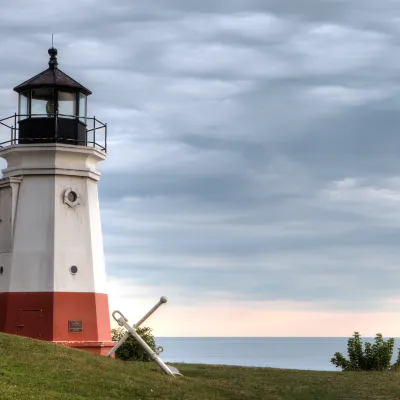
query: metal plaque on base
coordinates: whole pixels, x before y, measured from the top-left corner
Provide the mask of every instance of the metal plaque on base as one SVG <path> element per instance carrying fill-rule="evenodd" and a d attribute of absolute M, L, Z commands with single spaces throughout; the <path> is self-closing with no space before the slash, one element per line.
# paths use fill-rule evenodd
<path fill-rule="evenodd" d="M 81 320 L 68 320 L 68 331 L 71 333 L 80 333 L 83 331 L 82 322 Z"/>

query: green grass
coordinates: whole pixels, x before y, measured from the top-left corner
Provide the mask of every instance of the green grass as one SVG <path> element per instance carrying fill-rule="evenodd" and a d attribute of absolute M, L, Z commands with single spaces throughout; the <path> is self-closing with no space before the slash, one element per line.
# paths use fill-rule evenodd
<path fill-rule="evenodd" d="M 400 373 L 396 372 L 377 373 L 351 372 L 346 373 L 286 370 L 277 369 L 175 364 L 185 376 L 176 378 L 164 375 L 154 363 L 129 363 L 93 355 L 77 350 L 66 348 L 52 344 L 10 335 L 0 334 L 0 399 L 36 400 L 125 399 L 212 400 L 216 399 L 299 400 L 320 400 L 359 399 L 394 400 L 400 398 Z"/>

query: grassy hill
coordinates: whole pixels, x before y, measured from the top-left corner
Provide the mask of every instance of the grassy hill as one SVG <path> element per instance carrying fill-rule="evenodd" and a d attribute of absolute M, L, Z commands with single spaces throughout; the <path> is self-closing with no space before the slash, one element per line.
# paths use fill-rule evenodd
<path fill-rule="evenodd" d="M 394 400 L 400 398 L 400 372 L 372 373 L 355 372 L 351 373 L 303 371 L 255 368 L 177 364 L 184 377 L 173 378 L 165 375 L 153 364 L 129 363 L 88 354 L 78 350 L 69 349 L 49 343 L 4 334 L 0 334 L 0 399 L 36 400 L 123 399 L 192 400 L 236 399 L 279 400 L 314 400 L 365 399 Z"/>

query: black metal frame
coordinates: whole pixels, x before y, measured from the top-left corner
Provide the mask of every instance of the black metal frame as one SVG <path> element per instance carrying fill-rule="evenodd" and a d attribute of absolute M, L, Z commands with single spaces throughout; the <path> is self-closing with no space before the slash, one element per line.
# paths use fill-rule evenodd
<path fill-rule="evenodd" d="M 52 89 L 54 95 L 52 96 L 55 108 L 53 112 L 58 113 L 59 99 L 59 92 L 66 93 L 71 93 L 75 94 L 75 113 L 81 118 L 85 118 L 87 110 L 87 95 L 80 91 L 75 90 L 70 88 L 65 88 L 61 86 L 53 86 L 45 86 L 36 88 L 28 89 L 19 93 L 18 106 L 20 113 L 21 98 L 25 93 L 29 93 L 26 97 L 28 101 L 27 108 L 27 113 L 29 118 L 31 116 L 32 102 L 32 94 L 33 90 L 38 89 Z M 83 116 L 80 109 L 80 94 L 83 94 L 85 97 L 85 108 Z"/>
<path fill-rule="evenodd" d="M 36 117 L 54 118 L 54 138 L 24 138 L 24 141 L 29 140 L 36 141 L 51 140 L 51 143 L 55 143 L 68 141 L 81 143 L 85 146 L 92 145 L 91 147 L 96 148 L 107 153 L 107 124 L 100 121 L 94 117 L 85 117 L 85 120 L 93 120 L 93 129 L 86 129 L 86 137 L 84 141 L 80 141 L 76 139 L 72 139 L 60 137 L 57 135 L 58 131 L 58 118 L 73 118 L 78 119 L 83 118 L 76 115 L 70 115 L 54 113 L 52 117 L 48 117 L 48 114 L 19 114 L 15 113 L 14 115 L 1 119 L 0 120 L 0 124 L 10 129 L 10 140 L 0 143 L 0 148 L 8 147 L 12 145 L 19 144 L 19 138 L 17 124 L 21 117 L 27 118 Z M 96 142 L 96 131 L 100 130 L 104 128 L 104 139 L 102 144 Z M 11 126 L 4 122 L 11 119 L 14 119 L 14 125 Z M 88 133 L 93 132 L 93 141 L 88 141 Z M 96 127 L 96 121 L 100 125 Z"/>

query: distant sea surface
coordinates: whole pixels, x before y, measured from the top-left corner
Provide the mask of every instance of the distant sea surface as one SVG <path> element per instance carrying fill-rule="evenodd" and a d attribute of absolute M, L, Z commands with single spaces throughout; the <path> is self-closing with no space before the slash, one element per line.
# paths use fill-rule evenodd
<path fill-rule="evenodd" d="M 157 346 L 161 346 L 165 349 L 160 355 L 164 361 L 203 364 L 214 364 L 294 369 L 328 371 L 341 371 L 329 362 L 335 352 L 340 352 L 347 358 L 347 338 L 215 338 L 165 338 L 161 337 L 156 339 Z M 397 357 L 398 339 L 395 338 L 395 346 L 392 363 Z M 373 338 L 362 338 L 363 342 L 367 341 L 374 342 Z"/>

